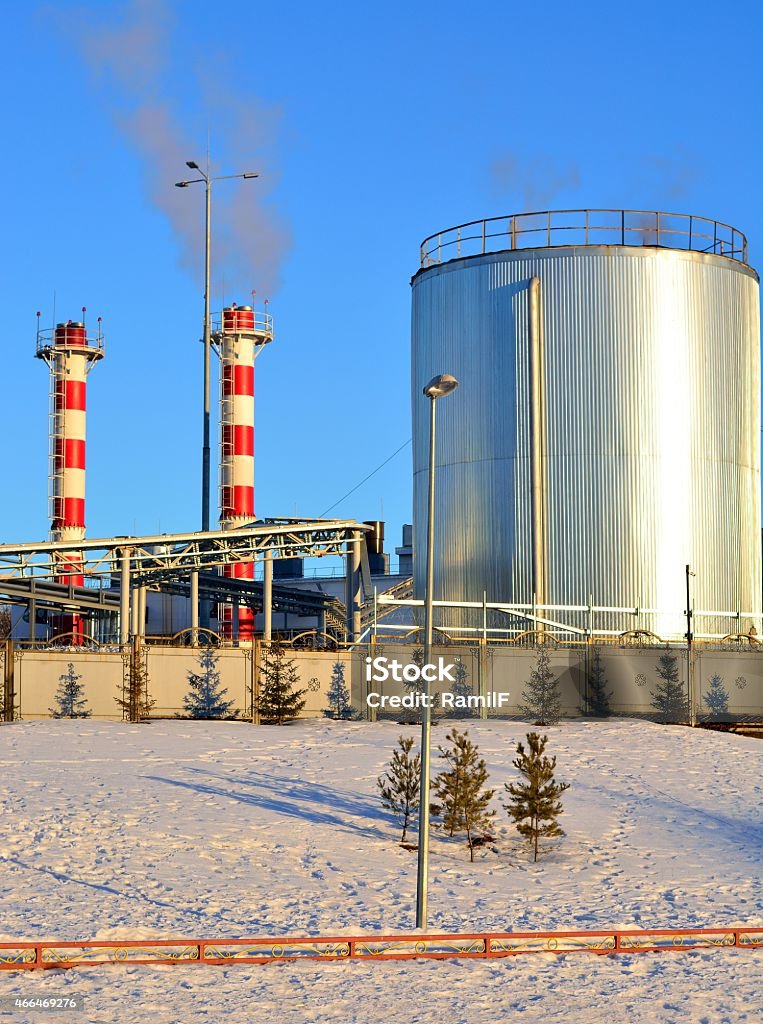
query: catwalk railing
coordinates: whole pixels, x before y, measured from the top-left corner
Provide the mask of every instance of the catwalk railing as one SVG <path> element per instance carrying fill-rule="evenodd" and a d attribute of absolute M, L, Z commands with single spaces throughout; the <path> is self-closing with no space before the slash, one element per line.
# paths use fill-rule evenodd
<path fill-rule="evenodd" d="M 420 266 L 424 268 L 454 259 L 494 252 L 543 247 L 604 245 L 661 247 L 722 256 L 744 263 L 748 262 L 747 238 L 731 225 L 699 216 L 658 211 L 615 209 L 579 209 L 519 213 L 469 222 L 445 229 L 426 238 L 420 245 Z"/>
<path fill-rule="evenodd" d="M 507 933 L 482 931 L 452 934 L 404 934 L 385 936 L 294 937 L 238 939 L 188 939 L 61 942 L 0 942 L 0 970 L 60 969 L 108 964 L 121 965 L 219 965 L 265 963 L 276 961 L 306 961 L 345 960 L 382 961 L 409 959 L 497 958 L 530 953 L 564 954 L 586 952 L 601 955 L 736 949 L 763 949 L 763 928 L 730 927 L 709 929 L 675 929 L 525 932 Z"/>

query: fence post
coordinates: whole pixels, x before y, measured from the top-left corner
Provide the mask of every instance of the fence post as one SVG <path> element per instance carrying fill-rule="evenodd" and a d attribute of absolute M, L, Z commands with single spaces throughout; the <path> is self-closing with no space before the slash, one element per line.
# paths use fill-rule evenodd
<path fill-rule="evenodd" d="M 15 662 L 13 641 L 10 636 L 5 640 L 4 649 L 3 709 L 3 721 L 11 723 L 14 719 L 15 693 L 15 685 L 14 668 Z"/>
<path fill-rule="evenodd" d="M 251 691 L 251 703 L 252 711 L 251 720 L 253 725 L 260 725 L 259 702 L 259 683 L 261 647 L 262 641 L 255 637 L 252 642 L 252 655 L 251 662 L 252 668 Z"/>

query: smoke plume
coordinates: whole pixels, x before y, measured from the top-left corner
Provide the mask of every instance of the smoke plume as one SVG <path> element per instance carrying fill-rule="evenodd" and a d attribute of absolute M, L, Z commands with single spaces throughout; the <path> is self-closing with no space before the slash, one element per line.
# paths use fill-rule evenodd
<path fill-rule="evenodd" d="M 178 52 L 173 9 L 159 0 L 129 0 L 115 17 L 109 14 L 108 21 L 93 25 L 93 8 L 79 18 L 68 15 L 66 30 L 76 42 L 108 103 L 117 126 L 141 156 L 147 191 L 153 204 L 166 215 L 177 237 L 181 263 L 199 279 L 203 270 L 204 197 L 201 183 L 179 190 L 174 182 L 199 176 L 185 165 L 191 158 L 206 170 L 207 144 L 211 150 L 210 174 L 261 173 L 257 180 L 228 180 L 213 187 L 212 220 L 213 289 L 219 292 L 223 281 L 230 297 L 231 286 L 239 287 L 242 302 L 254 287 L 263 299 L 278 288 L 282 263 L 290 245 L 290 233 L 271 202 L 277 176 L 274 141 L 279 113 L 224 79 L 231 54 Z M 191 110 L 181 104 L 179 97 L 197 106 Z"/>
<path fill-rule="evenodd" d="M 516 197 L 518 204 L 517 209 L 525 212 L 546 210 L 559 194 L 566 190 L 580 188 L 580 176 L 577 166 L 572 163 L 564 167 L 555 166 L 550 159 L 535 159 L 529 161 L 512 154 L 507 154 L 494 160 L 490 166 L 490 177 L 494 188 L 502 193 L 507 192 Z"/>

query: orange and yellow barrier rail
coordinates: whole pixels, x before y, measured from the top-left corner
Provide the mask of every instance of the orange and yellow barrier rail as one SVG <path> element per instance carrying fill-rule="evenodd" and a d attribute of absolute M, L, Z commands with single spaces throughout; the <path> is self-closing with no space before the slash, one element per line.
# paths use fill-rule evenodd
<path fill-rule="evenodd" d="M 734 927 L 710 929 L 577 931 L 497 933 L 489 932 L 445 934 L 409 934 L 386 936 L 303 937 L 205 940 L 187 939 L 59 942 L 0 942 L 0 970 L 71 968 L 81 966 L 111 964 L 222 965 L 264 963 L 288 960 L 352 960 L 379 961 L 408 959 L 495 958 L 530 953 L 564 954 L 582 952 L 604 955 L 670 951 L 737 949 L 763 949 L 763 928 Z"/>

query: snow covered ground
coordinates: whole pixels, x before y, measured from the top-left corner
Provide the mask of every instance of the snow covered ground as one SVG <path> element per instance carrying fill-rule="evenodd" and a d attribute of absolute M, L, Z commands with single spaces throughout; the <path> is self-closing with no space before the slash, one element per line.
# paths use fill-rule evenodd
<path fill-rule="evenodd" d="M 379 804 L 375 782 L 404 728 L 391 723 L 304 722 L 281 728 L 232 723 L 157 722 L 146 725 L 60 721 L 19 723 L 0 728 L 0 768 L 4 781 L 0 827 L 0 931 L 4 938 L 49 939 L 252 936 L 410 931 L 413 924 L 416 853 L 399 848 L 397 826 Z M 754 739 L 632 721 L 569 723 L 547 730 L 559 777 L 573 786 L 564 796 L 566 837 L 535 865 L 528 859 L 501 805 L 503 782 L 516 776 L 510 760 L 528 728 L 521 723 L 465 722 L 486 760 L 496 792 L 496 846 L 478 850 L 472 866 L 465 842 L 432 837 L 430 915 L 432 930 L 529 930 L 763 925 L 761 783 L 762 743 Z M 732 1024 L 760 1020 L 763 950 L 611 957 L 531 955 L 490 962 L 291 963 L 230 967 L 106 967 L 0 975 L 0 995 L 79 995 L 86 1000 L 86 1012 L 57 1014 L 55 1020 L 137 1024 L 187 1022 L 445 1022 L 483 1024 L 520 1018 L 523 1022 Z M 435 747 L 448 728 L 441 723 L 433 731 Z M 41 1020 L 13 1012 L 0 1020 Z"/>

